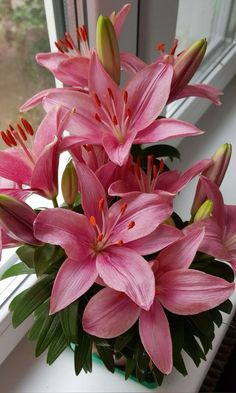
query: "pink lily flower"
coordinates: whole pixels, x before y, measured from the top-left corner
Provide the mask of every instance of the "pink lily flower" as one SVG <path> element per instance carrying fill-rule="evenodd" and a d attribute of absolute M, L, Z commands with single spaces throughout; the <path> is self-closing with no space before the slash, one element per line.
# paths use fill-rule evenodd
<path fill-rule="evenodd" d="M 147 195 L 130 196 L 116 202 L 108 209 L 105 191 L 93 172 L 83 164 L 77 164 L 77 171 L 81 192 L 84 215 L 63 209 L 51 209 L 40 212 L 35 221 L 35 237 L 51 244 L 57 244 L 64 248 L 68 257 L 59 270 L 54 283 L 51 298 L 50 312 L 54 313 L 64 308 L 85 293 L 92 286 L 99 274 L 106 285 L 125 293 L 142 308 L 149 309 L 153 301 L 154 295 L 154 277 L 150 266 L 146 260 L 139 254 L 139 244 L 165 220 L 172 213 L 172 195 L 165 193 L 158 195 Z M 148 250 L 149 244 L 145 242 L 140 247 Z"/>
<path fill-rule="evenodd" d="M 71 86 L 78 86 L 86 88 L 88 87 L 88 79 L 89 67 L 92 51 L 89 46 L 88 39 L 87 28 L 83 25 L 77 29 L 77 35 L 80 45 L 80 50 L 69 33 L 66 33 L 63 40 L 61 38 L 58 42 L 54 42 L 59 52 L 45 53 L 40 53 L 36 55 L 36 62 L 51 71 L 55 77 L 65 84 Z M 124 23 L 132 4 L 125 4 L 118 13 L 113 12 L 110 16 L 110 19 L 114 26 L 115 31 L 118 38 L 122 29 L 123 23 Z M 133 56 L 128 53 L 121 53 L 121 64 L 124 69 L 132 62 Z M 124 62 L 122 60 L 124 56 Z"/>
<path fill-rule="evenodd" d="M 30 190 L 50 199 L 54 198 L 57 194 L 57 184 L 58 162 L 59 158 L 58 151 L 58 139 L 64 130 L 65 120 L 69 117 L 62 108 L 54 107 L 45 117 L 41 123 L 33 140 L 34 131 L 31 125 L 26 119 L 22 119 L 22 123 L 15 128 L 10 125 L 6 132 L 1 131 L 1 137 L 8 148 L 0 152 L 0 176 L 15 182 L 20 186 L 25 185 L 29 186 Z M 26 192 L 30 192 L 27 188 Z"/>
<path fill-rule="evenodd" d="M 43 105 L 46 111 L 57 105 L 63 106 L 70 111 L 73 109 L 73 115 L 67 125 L 67 130 L 76 135 L 80 138 L 81 144 L 85 143 L 103 145 L 111 161 L 121 166 L 127 161 L 132 144 L 154 142 L 165 140 L 179 136 L 200 135 L 202 132 L 190 123 L 169 119 L 162 119 L 156 120 L 164 107 L 168 98 L 173 71 L 171 64 L 155 63 L 138 72 L 129 82 L 122 91 L 105 71 L 94 53 L 91 59 L 89 85 L 89 95 L 74 91 L 59 94 L 53 92 L 46 95 L 43 101 Z M 31 99 L 31 106 L 34 99 Z"/>
<path fill-rule="evenodd" d="M 184 229 L 186 233 L 196 228 L 203 227 L 205 228 L 205 234 L 200 246 L 199 250 L 208 254 L 220 260 L 230 262 L 235 272 L 236 272 L 236 206 L 232 205 L 224 205 L 223 197 L 217 185 L 209 179 L 202 176 L 200 180 L 200 184 L 203 188 L 209 200 L 213 201 L 213 211 L 212 216 L 194 223 Z"/>
<path fill-rule="evenodd" d="M 201 160 L 195 164 L 182 174 L 177 171 L 167 171 L 162 174 L 162 167 L 163 163 L 161 160 L 159 168 L 155 165 L 153 165 L 153 156 L 147 156 L 147 173 L 142 169 L 140 163 L 132 163 L 126 176 L 112 183 L 108 191 L 111 196 L 123 196 L 131 192 L 152 193 L 157 193 L 162 190 L 175 194 L 182 190 L 182 188 L 203 171 L 211 165 L 211 160 Z"/>
<path fill-rule="evenodd" d="M 112 338 L 120 335 L 125 332 L 139 319 L 139 332 L 142 343 L 146 351 L 157 368 L 166 375 L 172 371 L 172 343 L 168 320 L 165 313 L 166 309 L 178 315 L 193 315 L 217 306 L 227 299 L 233 292 L 235 285 L 217 277 L 189 268 L 192 261 L 204 236 L 204 230 L 196 230 L 171 244 L 158 255 L 152 266 L 155 277 L 155 299 L 149 310 L 143 310 L 124 294 L 117 292 L 110 288 L 105 288 L 98 292 L 89 302 L 85 309 L 83 316 L 83 328 L 90 334 L 104 338 Z"/>

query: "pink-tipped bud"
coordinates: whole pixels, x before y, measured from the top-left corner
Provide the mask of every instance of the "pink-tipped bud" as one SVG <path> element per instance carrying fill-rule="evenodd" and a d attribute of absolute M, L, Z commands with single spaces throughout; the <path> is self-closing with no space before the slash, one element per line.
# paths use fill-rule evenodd
<path fill-rule="evenodd" d="M 172 81 L 170 97 L 173 98 L 180 92 L 181 92 L 191 79 L 197 70 L 201 63 L 204 57 L 207 47 L 207 43 L 206 39 L 201 39 L 197 41 L 187 49 L 186 49 L 177 56 L 173 64 L 173 68 L 174 72 Z"/>
<path fill-rule="evenodd" d="M 98 57 L 107 72 L 118 85 L 120 82 L 120 55 L 119 50 L 118 43 L 114 27 L 110 19 L 102 15 L 100 15 L 97 21 L 96 36 L 96 48 Z"/>
<path fill-rule="evenodd" d="M 218 148 L 212 157 L 212 164 L 209 168 L 202 172 L 202 175 L 213 181 L 219 188 L 224 177 L 230 161 L 232 150 L 232 145 L 228 143 L 225 143 Z M 197 211 L 206 199 L 206 194 L 203 187 L 199 181 L 196 191 L 191 211 L 192 215 L 195 215 Z"/>
<path fill-rule="evenodd" d="M 78 193 L 78 179 L 76 171 L 74 165 L 72 161 L 70 161 L 67 165 L 62 176 L 62 178 L 61 187 L 64 200 L 68 205 L 73 205 L 73 204 Z"/>
<path fill-rule="evenodd" d="M 209 200 L 206 200 L 200 207 L 197 211 L 194 217 L 194 222 L 196 222 L 204 219 L 208 217 L 212 214 L 213 208 L 213 201 Z"/>
<path fill-rule="evenodd" d="M 10 236 L 14 239 L 20 242 L 36 245 L 41 244 L 34 236 L 33 227 L 33 223 L 37 216 L 33 209 L 25 203 L 14 198 L 4 194 L 0 194 L 0 225 L 7 233 Z"/>

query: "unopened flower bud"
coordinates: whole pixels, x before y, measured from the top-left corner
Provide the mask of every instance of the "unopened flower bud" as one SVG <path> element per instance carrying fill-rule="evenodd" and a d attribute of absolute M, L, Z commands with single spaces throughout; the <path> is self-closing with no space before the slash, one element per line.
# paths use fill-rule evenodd
<path fill-rule="evenodd" d="M 197 41 L 187 49 L 183 50 L 176 58 L 173 65 L 173 69 L 174 71 L 171 88 L 171 97 L 176 96 L 186 86 L 193 76 L 197 70 L 199 66 L 202 61 L 206 51 L 207 43 L 206 39 L 201 39 Z"/>
<path fill-rule="evenodd" d="M 65 169 L 63 174 L 62 179 L 61 187 L 64 200 L 68 205 L 73 205 L 74 202 L 78 192 L 78 179 L 76 171 L 74 165 L 72 161 L 70 161 L 67 165 Z"/>
<path fill-rule="evenodd" d="M 37 245 L 42 243 L 34 237 L 33 228 L 33 223 L 37 216 L 34 210 L 25 203 L 14 198 L 4 194 L 0 194 L 0 224 L 3 229 L 14 239 L 18 241 L 30 244 Z"/>
<path fill-rule="evenodd" d="M 218 148 L 212 157 L 212 164 L 209 168 L 202 172 L 202 176 L 206 177 L 215 183 L 219 188 L 224 177 L 230 161 L 232 151 L 232 147 L 230 143 L 225 143 Z M 203 186 L 199 181 L 196 191 L 191 211 L 192 215 L 194 215 L 198 209 L 202 204 L 206 198 L 206 194 Z"/>
<path fill-rule="evenodd" d="M 208 217 L 212 214 L 213 208 L 213 201 L 209 200 L 206 200 L 200 207 L 197 211 L 194 217 L 194 222 L 196 222 L 204 219 Z"/>
<path fill-rule="evenodd" d="M 97 22 L 96 35 L 96 48 L 98 57 L 105 69 L 114 81 L 118 84 L 120 83 L 120 55 L 119 50 L 118 43 L 114 27 L 110 19 L 102 15 L 100 15 Z"/>

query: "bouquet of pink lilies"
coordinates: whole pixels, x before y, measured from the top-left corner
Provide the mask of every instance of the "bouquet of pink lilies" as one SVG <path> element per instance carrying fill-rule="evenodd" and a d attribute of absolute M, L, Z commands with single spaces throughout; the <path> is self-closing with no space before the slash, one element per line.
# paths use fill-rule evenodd
<path fill-rule="evenodd" d="M 125 379 L 134 374 L 140 383 L 146 379 L 161 383 L 164 374 L 169 374 L 174 366 L 183 375 L 187 374 L 182 351 L 189 353 L 197 367 L 212 346 L 215 325 L 220 326 L 222 322 L 221 312 L 230 313 L 232 305 L 229 299 L 234 290 L 234 272 L 236 268 L 236 206 L 225 205 L 219 187 L 227 169 L 231 154 L 231 147 L 228 143 L 220 147 L 210 159 L 201 160 L 182 173 L 168 168 L 166 158 L 179 158 L 179 151 L 171 146 L 156 143 L 174 138 L 201 135 L 202 131 L 190 123 L 160 116 L 167 104 L 183 97 L 194 96 L 207 99 L 218 105 L 220 92 L 212 86 L 188 84 L 203 59 L 207 44 L 203 38 L 176 56 L 177 39 L 169 53 L 165 53 L 163 44 L 157 45 L 161 53 L 152 64 L 147 64 L 133 54 L 119 52 L 118 39 L 123 23 L 130 8 L 128 3 L 117 13 L 113 12 L 110 17 L 100 16 L 97 21 L 96 48 L 89 49 L 86 29 L 83 25 L 77 32 L 80 50 L 69 33 L 56 43 L 57 52 L 37 54 L 37 62 L 52 72 L 66 87 L 42 90 L 21 107 L 22 112 L 41 104 L 47 113 L 36 131 L 24 117 L 17 125 L 0 132 L 7 149 L 0 151 L 0 173 L 1 179 L 0 202 L 1 248 L 20 246 L 16 252 L 20 260 L 3 274 L 3 278 L 20 274 L 37 274 L 35 284 L 18 295 L 10 304 L 15 328 L 32 314 L 34 321 L 28 338 L 36 341 L 36 357 L 48 349 L 47 361 L 50 365 L 72 342 L 74 351 L 76 373 L 92 371 L 92 353 L 95 349 L 107 368 L 114 373 L 116 359 L 125 359 Z M 195 176 L 199 178 L 189 221 L 184 223 L 173 210 L 173 199 Z M 32 194 L 38 194 L 52 201 L 52 208 L 31 209 L 26 199 Z M 62 175 L 60 191 L 58 185 L 59 156 L 66 151 L 70 154 Z M 128 73 L 128 82 L 121 88 L 120 83 L 121 70 Z M 62 193 L 65 202 L 59 206 L 57 198 L 58 192 Z"/>

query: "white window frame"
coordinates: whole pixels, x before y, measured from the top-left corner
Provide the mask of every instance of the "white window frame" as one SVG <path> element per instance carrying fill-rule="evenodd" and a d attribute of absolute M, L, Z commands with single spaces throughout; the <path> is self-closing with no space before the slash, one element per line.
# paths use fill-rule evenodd
<path fill-rule="evenodd" d="M 69 0 L 71 25 L 65 27 L 74 35 L 73 26 L 87 22 L 89 34 L 90 44 L 93 47 L 95 43 L 95 24 L 97 17 L 102 11 L 106 15 L 113 9 L 117 10 L 128 1 L 132 3 L 133 12 L 129 15 L 121 37 L 121 46 L 122 50 L 131 51 L 144 58 L 147 62 L 152 60 L 150 54 L 158 40 L 164 41 L 167 47 L 170 47 L 175 36 L 176 21 L 178 9 L 178 0 L 109 0 Z M 0 307 L 0 364 L 14 348 L 25 334 L 30 326 L 31 320 L 29 317 L 18 329 L 13 329 L 11 322 L 11 316 L 8 309 L 10 302 L 15 295 L 36 282 L 36 278 L 33 274 L 29 276 L 21 276 L 8 280 L 5 285 L 4 292 L 0 291 L 2 293 Z M 236 54 L 236 45 L 233 41 L 222 54 L 222 56 L 217 58 L 213 64 L 210 70 L 206 70 L 202 75 L 198 83 L 209 83 L 223 90 L 235 74 Z M 181 103 L 177 101 L 168 113 L 168 116 L 196 123 L 211 104 L 206 100 L 200 100 L 193 97 L 185 100 Z M 44 0 L 50 45 L 52 51 L 56 50 L 54 42 L 61 37 L 57 23 L 58 17 L 55 12 L 59 3 L 59 0 Z M 13 255 L 5 265 L 4 263 L 4 269 L 17 260 L 16 255 Z M 181 142 L 180 138 L 171 144 L 175 146 Z M 56 87 L 62 87 L 62 83 L 56 80 Z M 141 13 L 142 18 L 138 17 Z M 168 16 L 168 24 L 166 21 Z"/>

